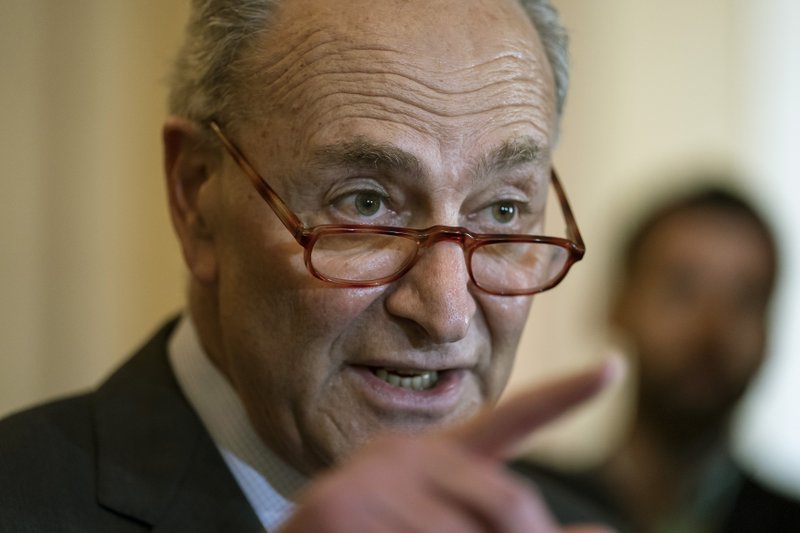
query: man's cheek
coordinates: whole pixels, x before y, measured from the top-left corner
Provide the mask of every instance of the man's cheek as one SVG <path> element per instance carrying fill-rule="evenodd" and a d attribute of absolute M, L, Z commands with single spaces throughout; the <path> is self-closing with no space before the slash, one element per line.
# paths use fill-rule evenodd
<path fill-rule="evenodd" d="M 296 315 L 299 321 L 305 324 L 306 334 L 317 335 L 328 338 L 341 336 L 346 330 L 354 328 L 356 321 L 365 321 L 373 306 L 377 309 L 380 303 L 375 301 L 383 288 L 355 289 L 326 286 L 315 290 L 304 291 L 301 295 L 301 304 L 295 304 Z"/>
<path fill-rule="evenodd" d="M 487 322 L 494 341 L 510 345 L 515 348 L 518 343 L 527 322 L 529 312 L 533 301 L 533 297 L 502 298 L 495 297 L 484 305 Z"/>

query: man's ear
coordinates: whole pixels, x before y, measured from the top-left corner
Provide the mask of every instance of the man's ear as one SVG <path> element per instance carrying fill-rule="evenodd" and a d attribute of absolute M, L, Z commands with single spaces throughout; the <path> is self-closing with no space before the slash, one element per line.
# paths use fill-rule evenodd
<path fill-rule="evenodd" d="M 218 154 L 209 144 L 207 134 L 199 124 L 184 118 L 172 116 L 168 118 L 163 127 L 164 161 L 166 182 L 171 219 L 182 248 L 184 259 L 194 278 L 201 283 L 215 283 L 217 275 L 217 261 L 214 241 L 212 208 L 215 204 L 210 184 L 214 169 L 217 163 Z"/>

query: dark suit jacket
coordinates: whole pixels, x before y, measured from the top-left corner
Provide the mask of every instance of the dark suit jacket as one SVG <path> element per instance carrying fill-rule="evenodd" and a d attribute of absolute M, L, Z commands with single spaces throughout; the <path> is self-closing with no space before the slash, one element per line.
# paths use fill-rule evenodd
<path fill-rule="evenodd" d="M 131 359 L 118 370 L 95 392 L 55 402 L 20 413 L 0 422 L 0 531 L 5 533 L 46 532 L 104 533 L 154 531 L 174 533 L 231 532 L 255 532 L 264 530 L 201 423 L 181 393 L 166 359 L 167 340 L 174 326 L 174 322 L 163 328 Z"/>
<path fill-rule="evenodd" d="M 167 359 L 167 343 L 175 322 L 164 326 L 153 338 L 94 392 L 46 404 L 0 421 L 0 533 L 44 532 L 107 533 L 150 531 L 176 533 L 233 532 L 250 533 L 264 530 L 204 427 L 180 391 Z M 568 486 L 542 478 L 540 490 L 560 519 L 581 521 L 599 518 L 593 507 L 570 495 Z"/>

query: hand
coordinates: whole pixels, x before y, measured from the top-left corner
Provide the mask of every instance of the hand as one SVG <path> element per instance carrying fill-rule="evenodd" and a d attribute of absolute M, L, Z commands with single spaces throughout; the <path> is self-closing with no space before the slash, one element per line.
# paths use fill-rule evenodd
<path fill-rule="evenodd" d="M 607 363 L 593 370 L 586 371 L 539 388 L 528 390 L 493 410 L 487 410 L 464 425 L 453 430 L 416 436 L 383 436 L 366 446 L 348 462 L 316 479 L 299 500 L 296 512 L 281 531 L 285 533 L 316 532 L 339 533 L 407 533 L 411 532 L 462 533 L 482 532 L 505 533 L 601 533 L 609 530 L 598 526 L 580 526 L 562 529 L 556 524 L 533 487 L 505 470 L 502 460 L 527 434 L 602 390 L 616 372 L 614 363 Z"/>

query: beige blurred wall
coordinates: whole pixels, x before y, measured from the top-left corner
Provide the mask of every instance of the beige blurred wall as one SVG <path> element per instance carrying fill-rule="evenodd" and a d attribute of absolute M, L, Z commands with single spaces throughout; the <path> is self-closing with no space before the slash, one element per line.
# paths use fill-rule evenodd
<path fill-rule="evenodd" d="M 0 275 L 0 415 L 30 402 L 94 384 L 131 350 L 159 321 L 179 308 L 184 276 L 167 218 L 160 161 L 159 128 L 165 114 L 165 73 L 180 36 L 187 3 L 177 0 L 1 0 L 0 5 L 0 48 L 2 124 L 0 128 L 0 172 L 2 176 L 0 239 L 3 248 Z"/>

